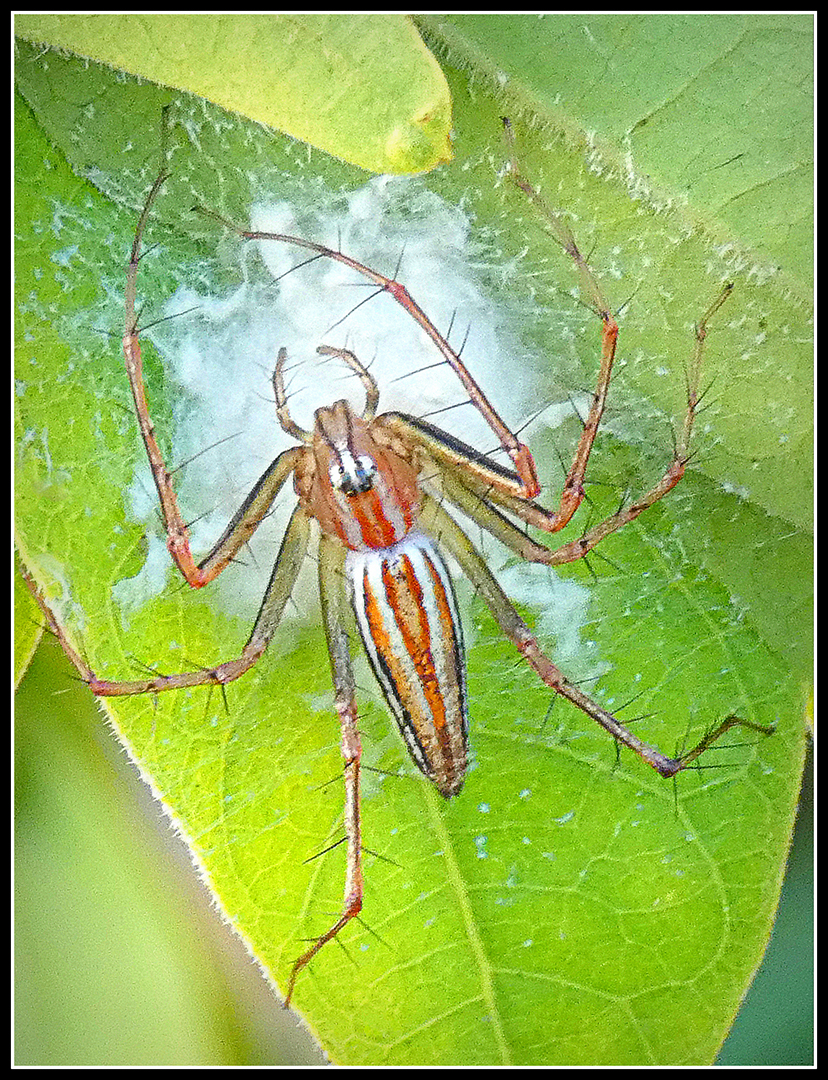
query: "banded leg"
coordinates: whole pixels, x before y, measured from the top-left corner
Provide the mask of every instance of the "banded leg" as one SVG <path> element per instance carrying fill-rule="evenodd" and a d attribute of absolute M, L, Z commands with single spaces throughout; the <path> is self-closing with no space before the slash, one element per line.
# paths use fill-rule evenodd
<path fill-rule="evenodd" d="M 26 578 L 50 628 L 85 682 L 97 696 L 129 696 L 147 693 L 155 693 L 210 684 L 223 685 L 237 679 L 252 667 L 263 654 L 275 633 L 307 552 L 310 532 L 310 523 L 307 514 L 297 506 L 290 520 L 253 630 L 239 657 L 209 668 L 130 681 L 114 681 L 99 679 L 76 650 L 31 579 Z"/>
<path fill-rule="evenodd" d="M 323 533 L 320 538 L 319 561 L 319 582 L 323 620 L 330 657 L 335 696 L 335 703 L 341 726 L 341 752 L 344 764 L 345 799 L 344 824 L 347 846 L 347 869 L 342 910 L 340 916 L 327 931 L 314 940 L 312 945 L 294 962 L 283 1007 L 289 1006 L 298 974 L 361 910 L 363 899 L 362 854 L 360 812 L 360 776 L 361 744 L 358 729 L 354 679 L 346 629 L 350 621 L 349 606 L 344 585 L 344 565 L 345 549 L 336 541 Z"/>
<path fill-rule="evenodd" d="M 143 237 L 152 207 L 169 174 L 166 170 L 167 112 L 165 108 L 162 120 L 161 159 L 160 172 L 149 192 L 137 226 L 128 266 L 125 299 L 125 328 L 122 343 L 126 367 L 140 430 L 159 498 L 167 534 L 167 548 L 186 581 L 193 587 L 202 587 L 221 571 L 216 568 L 212 574 L 205 573 L 195 562 L 190 549 L 188 529 L 180 512 L 169 472 L 158 444 L 146 396 L 136 311 L 137 276 L 141 255 Z"/>
<path fill-rule="evenodd" d="M 199 562 L 198 567 L 208 582 L 222 572 L 240 550 L 251 538 L 269 512 L 278 494 L 295 467 L 301 451 L 300 447 L 292 447 L 281 454 L 270 464 L 258 480 L 209 553 Z"/>
<path fill-rule="evenodd" d="M 671 758 L 641 740 L 620 723 L 615 717 L 571 683 L 543 652 L 534 634 L 520 616 L 469 539 L 453 519 L 432 498 L 427 497 L 424 503 L 422 521 L 424 528 L 450 552 L 486 603 L 504 633 L 548 687 L 574 704 L 599 724 L 618 741 L 633 751 L 662 776 L 671 777 L 683 770 L 728 730 L 739 725 L 764 734 L 772 734 L 773 729 L 730 715 L 715 729 L 707 733 L 698 745 L 679 758 Z"/>
<path fill-rule="evenodd" d="M 574 262 L 579 275 L 581 292 L 586 302 L 602 321 L 602 348 L 598 384 L 569 473 L 566 478 L 558 512 L 551 513 L 523 500 L 519 507 L 512 498 L 500 503 L 529 523 L 548 532 L 557 532 L 568 523 L 584 497 L 583 482 L 589 457 L 605 406 L 615 351 L 618 329 L 607 303 L 567 224 L 551 207 L 523 173 L 517 158 L 514 135 L 510 121 L 504 117 L 503 123 L 510 155 L 509 172 L 512 180 L 538 210 L 553 236 Z M 688 373 L 688 405 L 681 437 L 677 444 L 673 462 L 660 481 L 634 504 L 598 525 L 578 541 L 560 548 L 549 565 L 576 560 L 584 555 L 605 537 L 633 519 L 668 493 L 683 477 L 688 457 L 689 443 L 697 407 L 701 364 L 708 322 L 730 295 L 734 285 L 730 282 L 706 312 L 697 328 L 694 358 Z"/>
<path fill-rule="evenodd" d="M 161 169 L 148 195 L 137 225 L 128 266 L 125 299 L 125 330 L 122 345 L 137 419 L 158 494 L 167 535 L 167 549 L 189 585 L 195 588 L 203 587 L 223 571 L 243 544 L 249 539 L 267 512 L 277 492 L 296 462 L 297 450 L 288 451 L 275 461 L 261 478 L 216 545 L 206 558 L 197 564 L 190 548 L 189 533 L 179 508 L 170 473 L 167 469 L 156 436 L 146 396 L 136 311 L 137 277 L 144 234 L 152 207 L 168 175 L 166 168 L 167 117 L 165 108 L 162 123 Z"/>
<path fill-rule="evenodd" d="M 618 333 L 618 327 L 607 302 L 586 260 L 578 248 L 571 230 L 561 217 L 555 213 L 522 172 L 517 159 L 514 136 L 510 121 L 504 117 L 503 122 L 510 157 L 509 174 L 516 185 L 538 209 L 554 237 L 573 261 L 579 276 L 581 292 L 586 303 L 601 318 L 602 328 L 601 355 L 597 385 L 574 457 L 565 481 L 558 510 L 553 514 L 546 513 L 545 531 L 555 532 L 565 527 L 581 504 L 585 494 L 583 484 L 589 458 L 605 407 L 615 355 Z"/>

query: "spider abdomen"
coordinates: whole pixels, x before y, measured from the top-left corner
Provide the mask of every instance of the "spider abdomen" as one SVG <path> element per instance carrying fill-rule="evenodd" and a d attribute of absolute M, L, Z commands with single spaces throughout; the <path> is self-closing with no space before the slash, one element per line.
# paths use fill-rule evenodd
<path fill-rule="evenodd" d="M 398 543 L 385 549 L 349 552 L 346 561 L 354 609 L 365 649 L 414 762 L 447 799 L 457 794 L 462 787 L 466 768 L 468 720 L 463 639 L 451 578 L 439 552 L 426 536 L 414 530 Z"/>

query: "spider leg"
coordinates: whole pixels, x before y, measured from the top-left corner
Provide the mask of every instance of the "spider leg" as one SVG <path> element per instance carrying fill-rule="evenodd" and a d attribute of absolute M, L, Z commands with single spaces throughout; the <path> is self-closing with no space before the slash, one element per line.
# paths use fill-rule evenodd
<path fill-rule="evenodd" d="M 505 505 L 528 523 L 548 532 L 557 532 L 568 523 L 584 496 L 583 482 L 589 457 L 605 406 L 615 352 L 618 329 L 607 302 L 586 260 L 581 253 L 568 226 L 522 172 L 517 156 L 514 136 L 510 121 L 504 117 L 503 122 L 510 157 L 509 176 L 539 211 L 553 236 L 573 261 L 580 279 L 580 289 L 586 303 L 602 321 L 602 347 L 597 388 L 564 486 L 559 509 L 551 513 L 524 499 L 522 506 Z M 635 518 L 644 510 L 662 498 L 681 480 L 686 467 L 689 443 L 698 403 L 698 390 L 707 324 L 732 291 L 734 285 L 728 284 L 703 317 L 696 330 L 696 346 L 687 381 L 688 403 L 682 434 L 675 451 L 673 462 L 658 483 L 648 492 L 625 510 L 605 520 L 573 544 L 563 546 L 557 554 L 554 563 L 572 561 L 583 556 L 605 537 Z"/>
<path fill-rule="evenodd" d="M 284 1006 L 289 1006 L 298 974 L 361 910 L 363 899 L 362 855 L 360 809 L 360 778 L 361 744 L 358 730 L 354 675 L 352 669 L 346 629 L 349 618 L 344 576 L 345 550 L 341 544 L 323 533 L 320 538 L 319 561 L 319 581 L 323 621 L 329 650 L 335 695 L 335 703 L 341 726 L 341 752 L 344 764 L 345 799 L 344 824 L 347 846 L 347 865 L 343 904 L 340 916 L 327 931 L 315 939 L 312 944 L 294 963 L 289 979 Z"/>
<path fill-rule="evenodd" d="M 149 192 L 137 226 L 128 266 L 125 299 L 125 329 L 122 342 L 125 362 L 139 426 L 161 505 L 162 513 L 168 536 L 167 543 L 168 550 L 188 583 L 194 587 L 201 587 L 210 580 L 195 563 L 190 548 L 188 530 L 179 509 L 171 478 L 157 440 L 146 396 L 136 311 L 137 278 L 144 232 L 155 200 L 168 175 L 166 168 L 166 146 L 167 124 L 165 112 L 162 124 L 162 157 L 161 170 Z"/>
<path fill-rule="evenodd" d="M 162 158 L 160 172 L 149 192 L 137 225 L 128 266 L 125 299 L 125 330 L 122 343 L 126 366 L 139 427 L 158 494 L 167 534 L 167 548 L 187 583 L 196 589 L 202 587 L 218 576 L 258 526 L 287 476 L 295 465 L 297 451 L 288 451 L 275 461 L 261 478 L 215 547 L 205 559 L 196 565 L 190 546 L 188 529 L 180 511 L 172 482 L 172 475 L 167 468 L 157 440 L 146 396 L 136 311 L 137 277 L 144 234 L 152 207 L 168 175 L 166 168 L 167 114 L 165 109 L 162 124 Z"/>
<path fill-rule="evenodd" d="M 551 207 L 523 173 L 518 162 L 513 131 L 509 120 L 503 117 L 503 125 L 510 157 L 509 176 L 515 184 L 537 208 L 554 237 L 575 265 L 580 281 L 580 290 L 586 304 L 600 318 L 602 326 L 601 354 L 597 384 L 592 401 L 573 460 L 565 480 L 558 510 L 553 514 L 546 513 L 546 523 L 542 526 L 546 531 L 555 532 L 565 527 L 580 505 L 584 497 L 583 483 L 589 458 L 605 407 L 610 383 L 618 336 L 618 325 L 587 261 L 580 251 L 568 225 Z"/>
<path fill-rule="evenodd" d="M 238 657 L 209 668 L 131 681 L 112 681 L 98 678 L 69 640 L 66 633 L 31 579 L 27 580 L 48 624 L 86 684 L 97 696 L 128 696 L 174 690 L 208 684 L 223 685 L 238 678 L 253 666 L 265 651 L 277 628 L 307 552 L 310 532 L 309 517 L 297 506 L 290 520 L 255 625 L 247 642 Z"/>
<path fill-rule="evenodd" d="M 678 758 L 671 758 L 640 739 L 625 727 L 610 713 L 568 681 L 564 675 L 543 652 L 535 635 L 520 616 L 469 539 L 454 519 L 428 496 L 424 503 L 422 524 L 455 559 L 484 600 L 497 621 L 504 635 L 517 649 L 548 687 L 574 704 L 599 724 L 620 743 L 629 748 L 664 777 L 671 777 L 683 770 L 729 729 L 735 726 L 744 726 L 767 735 L 773 730 L 732 715 L 705 736 L 698 745 Z"/>
<path fill-rule="evenodd" d="M 302 451 L 302 447 L 292 447 L 281 454 L 270 464 L 258 480 L 210 552 L 199 563 L 197 567 L 207 581 L 213 580 L 232 560 L 243 545 L 247 543 L 270 510 L 280 490 L 294 469 Z"/>

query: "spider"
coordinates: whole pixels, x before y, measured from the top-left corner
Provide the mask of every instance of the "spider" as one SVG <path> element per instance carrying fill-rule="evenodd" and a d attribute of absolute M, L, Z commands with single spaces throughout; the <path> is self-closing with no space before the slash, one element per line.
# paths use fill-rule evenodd
<path fill-rule="evenodd" d="M 557 509 L 551 511 L 535 501 L 541 489 L 531 452 L 503 422 L 458 355 L 403 286 L 338 251 L 294 236 L 245 230 L 205 210 L 244 240 L 292 244 L 349 266 L 392 295 L 431 338 L 512 460 L 509 469 L 422 419 L 398 412 L 379 414 L 378 384 L 352 350 L 320 345 L 318 353 L 339 359 L 359 377 L 366 395 L 361 414 L 344 399 L 316 410 L 313 431 L 303 430 L 291 417 L 285 385 L 286 350 L 280 348 L 272 378 L 278 424 L 299 444 L 281 453 L 266 469 L 209 553 L 197 563 L 155 433 L 145 393 L 136 309 L 136 283 L 144 234 L 152 207 L 168 175 L 163 166 L 151 188 L 138 221 L 127 272 L 123 348 L 136 414 L 162 508 L 169 553 L 187 583 L 196 589 L 207 585 L 231 563 L 268 513 L 278 493 L 292 475 L 297 498 L 252 632 L 240 655 L 211 668 L 125 681 L 100 680 L 75 650 L 41 598 L 46 619 L 90 689 L 100 696 L 138 695 L 210 684 L 222 686 L 242 676 L 260 659 L 275 634 L 309 548 L 312 520 L 319 529 L 319 589 L 341 735 L 345 795 L 346 877 L 342 912 L 295 961 L 288 979 L 285 1006 L 289 1005 L 299 973 L 363 908 L 360 800 L 361 746 L 349 642 L 345 583 L 365 651 L 413 761 L 446 800 L 460 794 L 466 773 L 469 724 L 463 634 L 444 551 L 456 562 L 489 608 L 502 632 L 549 688 L 578 707 L 663 776 L 672 777 L 689 766 L 727 731 L 738 724 L 768 735 L 773 730 L 732 715 L 710 728 L 696 746 L 679 757 L 669 757 L 641 740 L 564 675 L 549 658 L 445 503 L 456 507 L 522 559 L 551 567 L 578 560 L 667 494 L 684 476 L 697 404 L 701 361 L 709 322 L 733 290 L 728 283 L 700 320 L 688 380 L 688 405 L 672 461 L 660 480 L 646 493 L 554 551 L 530 537 L 521 524 L 553 535 L 569 522 L 583 500 L 585 471 L 605 406 L 618 337 L 618 325 L 570 231 L 520 171 L 507 121 L 512 179 L 536 205 L 579 273 L 582 294 L 601 322 L 601 354 L 597 385 Z"/>

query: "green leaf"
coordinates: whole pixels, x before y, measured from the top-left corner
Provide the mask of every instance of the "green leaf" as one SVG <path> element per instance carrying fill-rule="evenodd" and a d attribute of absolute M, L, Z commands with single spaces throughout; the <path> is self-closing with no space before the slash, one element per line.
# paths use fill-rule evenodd
<path fill-rule="evenodd" d="M 418 173 L 450 159 L 451 98 L 441 70 L 406 15 L 277 14 L 204 16 L 175 13 L 132 15 L 18 15 L 14 27 L 22 38 L 67 50 L 161 84 L 197 94 L 227 109 L 296 137 L 363 168 L 377 172 Z"/>
<path fill-rule="evenodd" d="M 810 15 L 661 16 L 604 14 L 584 18 L 579 14 L 510 21 L 508 33 L 501 18 L 484 15 L 423 18 L 451 53 L 501 82 L 514 101 L 578 137 L 587 132 L 604 169 L 617 170 L 633 197 L 682 207 L 688 218 L 756 260 L 753 272 L 772 269 L 786 279 L 798 298 L 808 300 L 813 273 L 813 21 Z"/>
<path fill-rule="evenodd" d="M 573 270 L 518 192 L 497 178 L 504 156 L 498 116 L 511 111 L 526 169 L 567 214 L 614 307 L 623 305 L 617 376 L 590 472 L 594 516 L 655 482 L 671 458 L 671 417 L 679 421 L 693 324 L 728 278 L 737 289 L 710 329 L 705 371 L 711 382 L 691 473 L 670 498 L 601 545 L 606 558 L 559 572 L 508 565 L 500 576 L 560 666 L 608 705 L 642 717 L 635 730 L 665 750 L 731 711 L 779 728 L 770 740 L 739 739 L 707 757 L 724 768 L 681 777 L 676 791 L 627 754 L 617 765 L 613 744 L 583 716 L 559 702 L 548 721 L 549 693 L 518 660 L 474 598 L 466 598 L 474 765 L 461 796 L 445 805 L 409 763 L 363 666 L 358 672 L 366 763 L 406 778 L 368 773 L 364 798 L 366 919 L 322 952 L 297 985 L 295 1002 L 335 1061 L 350 1064 L 697 1064 L 713 1060 L 768 939 L 793 818 L 804 743 L 801 706 L 810 674 L 810 309 L 797 267 L 776 271 L 756 255 L 751 234 L 734 236 L 712 200 L 671 204 L 645 186 L 609 129 L 589 141 L 547 126 L 546 100 L 529 88 L 504 99 L 454 39 L 446 66 L 456 104 L 457 161 L 424 180 L 366 190 L 358 174 L 179 94 L 170 178 L 156 211 L 138 281 L 148 324 L 179 287 L 196 292 L 201 313 L 159 326 L 145 352 L 152 414 L 172 463 L 211 446 L 234 383 L 255 373 L 262 399 L 289 314 L 270 307 L 259 259 L 187 212 L 196 201 L 243 222 L 264 197 L 293 203 L 299 223 L 335 245 L 334 220 L 372 222 L 402 257 L 400 279 L 444 292 L 440 326 L 473 318 L 466 359 L 514 426 L 557 401 L 526 434 L 552 493 L 579 431 L 568 397 L 581 404 L 595 379 L 600 328 L 574 297 Z M 75 61 L 20 53 L 20 86 L 36 117 L 22 105 L 18 118 L 18 533 L 21 552 L 98 674 L 129 679 L 146 664 L 171 672 L 237 656 L 248 632 L 279 535 L 205 591 L 185 592 L 165 563 L 166 590 L 151 596 L 145 555 L 160 549 L 154 510 L 137 511 L 141 455 L 119 352 L 124 265 L 142 198 L 157 170 L 160 110 L 170 94 Z M 282 987 L 303 939 L 327 926 L 341 899 L 344 849 L 303 864 L 340 834 L 338 734 L 322 633 L 311 619 L 290 620 L 258 667 L 227 689 L 228 706 L 207 690 L 104 703 L 125 745 L 179 824 L 227 916 Z M 264 433 L 234 439 L 188 465 L 182 477 L 184 512 L 193 519 L 214 509 L 228 480 L 238 502 L 278 443 L 267 400 Z M 287 277 L 311 353 L 320 340 L 311 312 L 326 286 L 313 266 Z M 389 374 L 398 350 L 404 370 L 422 365 L 395 331 L 374 362 L 385 407 L 397 407 Z M 212 302 L 222 302 L 249 364 L 228 350 L 223 367 L 208 368 L 210 338 L 231 349 Z M 297 359 L 297 380 L 313 380 L 328 401 L 350 391 L 334 371 Z M 254 349 L 254 316 L 237 298 L 243 280 L 273 326 L 263 359 Z M 333 333 L 369 359 L 373 348 L 352 320 Z M 502 352 L 477 337 L 489 317 L 511 348 Z M 432 372 L 410 378 L 413 412 L 434 381 Z M 188 383 L 179 361 L 191 341 L 203 343 Z M 207 418 L 186 447 L 179 436 L 189 415 Z M 509 19 L 509 38 L 534 34 L 535 20 Z M 94 184 L 76 179 L 45 130 Z M 688 112 L 685 122 L 703 143 L 704 113 Z M 430 228 L 437 228 L 441 260 L 430 262 Z M 436 418 L 464 426 L 469 409 Z M 382 325 L 385 310 L 374 300 L 364 308 Z"/>

